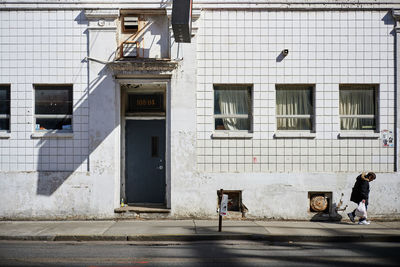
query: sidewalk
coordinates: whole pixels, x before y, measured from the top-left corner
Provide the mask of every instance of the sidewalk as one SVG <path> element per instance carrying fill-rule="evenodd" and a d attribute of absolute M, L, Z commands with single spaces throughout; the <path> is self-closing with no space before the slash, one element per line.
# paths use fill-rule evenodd
<path fill-rule="evenodd" d="M 222 232 L 218 232 L 218 221 L 204 220 L 155 220 L 143 221 L 139 220 L 115 221 L 0 221 L 0 240 L 35 240 L 58 241 L 186 241 L 209 240 L 261 240 L 285 242 L 290 241 L 308 241 L 329 242 L 333 241 L 348 242 L 371 241 L 382 242 L 400 242 L 400 221 L 390 222 L 373 222 L 369 225 L 360 225 L 346 222 L 336 223 L 300 221 L 236 221 L 230 220 L 223 221 Z"/>

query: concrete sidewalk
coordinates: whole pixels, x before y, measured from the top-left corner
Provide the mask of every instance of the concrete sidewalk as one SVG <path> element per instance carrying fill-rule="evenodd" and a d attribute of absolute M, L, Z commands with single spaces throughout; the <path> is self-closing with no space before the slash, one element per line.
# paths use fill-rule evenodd
<path fill-rule="evenodd" d="M 400 242 L 400 221 L 390 222 L 373 222 L 369 225 L 360 225 L 346 222 L 336 223 L 300 221 L 237 221 L 229 220 L 223 221 L 222 232 L 218 232 L 218 221 L 202 220 L 151 220 L 147 221 L 135 220 L 127 221 L 0 221 L 0 240 L 36 240 L 59 241 L 179 241 L 214 240 L 257 240 L 282 241 L 308 241 L 329 242 L 333 241 L 348 242 L 370 241 L 385 242 Z"/>

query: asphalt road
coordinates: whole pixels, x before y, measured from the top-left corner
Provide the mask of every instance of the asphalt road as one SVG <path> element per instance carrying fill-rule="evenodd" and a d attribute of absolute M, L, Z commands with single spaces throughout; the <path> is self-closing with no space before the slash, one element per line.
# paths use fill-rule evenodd
<path fill-rule="evenodd" d="M 234 241 L 178 242 L 62 242 L 0 241 L 0 266 L 137 266 L 228 266 L 232 267 L 257 266 L 369 266 L 397 266 L 400 261 L 400 243 L 303 243 L 291 242 L 283 243 Z"/>

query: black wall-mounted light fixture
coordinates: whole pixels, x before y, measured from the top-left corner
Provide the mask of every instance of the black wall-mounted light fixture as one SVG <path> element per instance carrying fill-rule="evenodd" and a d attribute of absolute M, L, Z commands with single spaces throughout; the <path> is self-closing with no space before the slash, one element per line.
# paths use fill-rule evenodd
<path fill-rule="evenodd" d="M 289 51 L 288 49 L 285 49 L 281 51 L 281 53 L 277 56 L 276 61 L 276 62 L 280 62 L 288 55 Z"/>

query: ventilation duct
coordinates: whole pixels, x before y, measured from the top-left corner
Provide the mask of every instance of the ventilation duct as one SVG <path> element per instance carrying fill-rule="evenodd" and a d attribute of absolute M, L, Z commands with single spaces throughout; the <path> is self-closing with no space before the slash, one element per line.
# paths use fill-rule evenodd
<path fill-rule="evenodd" d="M 190 43 L 191 39 L 192 7 L 192 0 L 173 0 L 172 16 L 172 20 L 171 20 L 175 41 L 179 43 L 181 42 L 186 43 Z"/>

